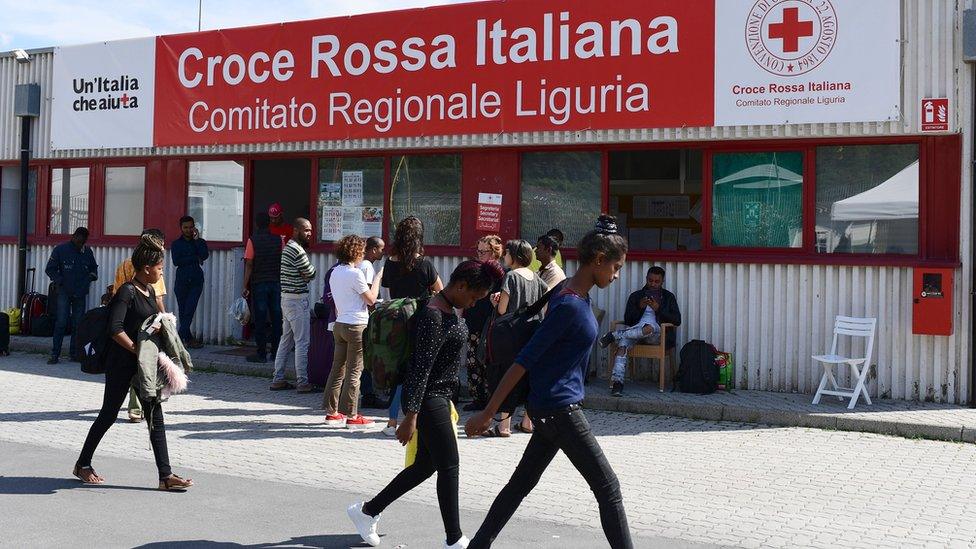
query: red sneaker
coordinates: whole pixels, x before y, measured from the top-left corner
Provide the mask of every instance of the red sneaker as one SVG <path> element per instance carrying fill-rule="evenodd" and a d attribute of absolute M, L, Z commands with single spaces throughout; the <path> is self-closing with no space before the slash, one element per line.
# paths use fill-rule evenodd
<path fill-rule="evenodd" d="M 373 421 L 365 417 L 358 413 L 355 417 L 347 419 L 345 423 L 346 427 L 350 429 L 364 429 L 368 428 L 373 425 Z"/>
<path fill-rule="evenodd" d="M 333 427 L 341 427 L 346 426 L 347 422 L 347 417 L 343 414 L 337 412 L 337 413 L 326 415 L 325 422 L 326 426 Z"/>

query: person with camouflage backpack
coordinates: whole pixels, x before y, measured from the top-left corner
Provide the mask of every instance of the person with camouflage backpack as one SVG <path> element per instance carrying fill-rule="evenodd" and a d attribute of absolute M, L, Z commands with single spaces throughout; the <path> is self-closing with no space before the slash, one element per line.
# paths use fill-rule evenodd
<path fill-rule="evenodd" d="M 381 286 L 388 289 L 392 300 L 408 298 L 416 300 L 428 297 L 442 290 L 443 284 L 432 262 L 424 256 L 424 229 L 422 221 L 412 215 L 397 223 L 391 253 L 384 265 L 381 276 Z M 382 431 L 389 436 L 394 436 L 397 428 L 402 390 L 398 386 L 395 390 L 391 387 L 393 397 L 390 404 L 388 426 Z"/>

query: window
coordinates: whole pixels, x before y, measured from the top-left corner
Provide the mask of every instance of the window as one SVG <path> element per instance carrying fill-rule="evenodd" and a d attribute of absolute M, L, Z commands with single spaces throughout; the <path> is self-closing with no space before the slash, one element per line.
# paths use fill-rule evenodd
<path fill-rule="evenodd" d="M 659 250 L 678 251 L 696 251 L 702 248 L 702 150 L 648 150 L 644 151 L 617 151 L 609 153 L 609 212 L 617 217 L 619 229 L 628 238 L 631 249 L 637 251 Z"/>
<path fill-rule="evenodd" d="M 20 229 L 20 204 L 21 192 L 20 171 L 19 167 L 3 167 L 0 171 L 0 236 L 18 236 Z M 34 234 L 37 176 L 37 169 L 30 169 L 28 185 L 28 209 L 27 228 L 28 234 Z"/>
<path fill-rule="evenodd" d="M 86 167 L 73 167 L 69 168 L 52 168 L 50 207 L 49 212 L 49 234 L 73 234 L 78 227 L 88 227 L 90 169 Z"/>
<path fill-rule="evenodd" d="M 337 241 L 345 235 L 354 234 L 366 237 L 382 235 L 385 166 L 383 157 L 374 158 L 332 158 L 320 159 L 318 175 L 318 204 L 319 240 L 327 242 Z"/>
<path fill-rule="evenodd" d="M 394 157 L 391 168 L 393 172 L 391 197 L 390 230 L 392 234 L 398 221 L 410 215 L 418 217 L 424 224 L 426 245 L 460 246 L 461 188 L 461 155 L 447 155 L 403 156 Z"/>
<path fill-rule="evenodd" d="M 602 201 L 602 173 L 601 152 L 547 152 L 543 153 L 523 153 L 521 163 L 521 212 L 520 235 L 533 244 L 539 236 L 554 228 L 561 230 L 564 234 L 566 247 L 573 247 L 590 230 L 601 213 Z"/>
<path fill-rule="evenodd" d="M 138 236 L 144 228 L 145 188 L 145 167 L 107 167 L 105 173 L 105 206 L 104 235 L 127 235 Z"/>
<path fill-rule="evenodd" d="M 239 242 L 243 239 L 244 205 L 244 171 L 243 162 L 232 161 L 189 162 L 188 207 L 188 214 L 194 218 L 201 237 L 212 241 Z"/>
<path fill-rule="evenodd" d="M 822 253 L 917 254 L 919 230 L 919 147 L 915 144 L 893 145 L 835 146 L 818 148 L 816 154 L 816 251 Z"/>
<path fill-rule="evenodd" d="M 758 152 L 754 153 L 722 153 L 713 155 L 712 192 L 712 244 L 719 247 L 802 248 L 803 152 Z"/>

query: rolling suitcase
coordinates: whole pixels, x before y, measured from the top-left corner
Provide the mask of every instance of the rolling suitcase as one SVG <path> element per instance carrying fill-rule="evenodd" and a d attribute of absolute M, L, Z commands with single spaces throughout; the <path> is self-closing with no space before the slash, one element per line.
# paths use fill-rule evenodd
<path fill-rule="evenodd" d="M 324 387 L 331 371 L 334 351 L 334 341 L 332 333 L 328 329 L 328 319 L 311 318 L 309 351 L 308 356 L 308 381 L 313 385 Z"/>
<path fill-rule="evenodd" d="M 32 268 L 27 270 L 28 282 L 29 291 L 22 296 L 21 307 L 21 333 L 25 335 L 35 335 L 33 325 L 38 318 L 47 313 L 47 296 L 38 293 L 34 291 L 34 285 L 36 273 L 35 269 Z"/>
<path fill-rule="evenodd" d="M 336 320 L 336 311 L 329 286 L 332 269 L 330 269 L 325 276 L 324 295 L 321 301 L 315 304 L 311 320 L 310 331 L 310 339 L 308 357 L 308 376 L 310 384 L 324 387 L 327 381 L 332 367 L 335 344 L 332 332 L 329 329 L 329 325 Z"/>
<path fill-rule="evenodd" d="M 0 356 L 9 356 L 10 329 L 9 325 L 10 323 L 9 314 L 0 311 Z"/>

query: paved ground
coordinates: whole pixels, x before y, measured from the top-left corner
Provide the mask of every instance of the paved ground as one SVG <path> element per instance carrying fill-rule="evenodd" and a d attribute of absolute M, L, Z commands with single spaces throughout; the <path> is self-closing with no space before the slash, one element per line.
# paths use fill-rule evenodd
<path fill-rule="evenodd" d="M 846 404 L 827 396 L 818 407 L 811 404 L 812 395 L 751 391 L 722 392 L 705 396 L 677 393 L 660 393 L 655 384 L 628 383 L 624 398 L 611 398 L 606 382 L 591 383 L 586 405 L 592 409 L 668 416 L 717 421 L 729 421 L 784 426 L 814 427 L 845 431 L 879 433 L 913 438 L 922 437 L 937 440 L 976 442 L 976 409 L 937 403 L 874 399 L 872 407 L 861 402 L 854 411 L 846 410 Z M 271 377 L 273 364 L 253 364 L 246 362 L 243 355 L 248 350 L 238 347 L 209 346 L 193 352 L 197 368 L 220 372 Z M 12 342 L 13 348 L 48 353 L 51 345 L 48 339 L 15 336 Z"/>
<path fill-rule="evenodd" d="M 162 494 L 145 487 L 149 462 L 105 457 L 98 459 L 102 469 L 112 472 L 112 482 L 99 486 L 86 486 L 59 473 L 77 456 L 74 450 L 0 442 L 0 502 L 4 503 L 4 513 L 0 515 L 1 547 L 76 547 L 80 546 L 162 548 L 322 547 L 327 548 L 366 547 L 345 520 L 345 506 L 358 498 L 358 494 L 279 482 L 258 481 L 235 476 L 183 469 L 199 486 L 183 494 Z M 513 523 L 498 547 L 589 548 L 604 544 L 601 531 L 546 522 L 523 520 Z M 395 506 L 383 514 L 380 531 L 384 534 L 384 546 L 435 547 L 440 521 L 417 521 L 416 516 L 439 518 L 437 506 L 415 504 Z M 662 539 L 641 538 L 658 547 L 706 547 Z M 483 514 L 468 511 L 462 514 L 463 523 L 476 526 Z M 71 519 L 62 525 L 51 519 L 69 509 Z"/>
<path fill-rule="evenodd" d="M 805 428 L 774 428 L 741 423 L 700 421 L 668 417 L 591 411 L 589 416 L 603 448 L 621 479 L 630 522 L 641 548 L 681 541 L 750 547 L 829 547 L 976 546 L 976 449 L 974 445 Z M 256 472 L 278 484 L 365 495 L 378 491 L 402 466 L 403 454 L 397 443 L 378 434 L 325 430 L 317 409 L 321 396 L 267 392 L 267 379 L 200 373 L 193 375 L 190 394 L 176 397 L 166 404 L 172 463 L 206 473 L 246 476 Z M 65 476 L 101 401 L 100 378 L 82 375 L 72 363 L 48 367 L 39 356 L 21 355 L 0 360 L 0 440 L 61 449 L 61 459 L 19 475 L 55 479 Z M 472 531 L 512 469 L 529 437 L 517 435 L 509 439 L 461 440 L 462 501 L 466 531 Z M 560 455 L 518 512 L 521 520 L 549 522 L 598 534 L 597 505 L 568 461 Z M 107 457 L 150 459 L 145 427 L 119 423 L 107 434 L 94 463 L 105 477 L 130 486 L 152 486 L 154 469 L 145 461 L 143 477 Z M 278 517 L 293 511 L 256 489 L 236 502 Z M 408 495 L 407 501 L 430 506 L 435 500 L 433 482 Z M 432 541 L 440 538 L 437 519 L 418 524 Z M 225 491 L 200 484 L 193 496 L 221 498 Z M 257 542 L 273 543 L 290 537 L 277 533 Z M 225 503 L 214 507 L 213 521 L 220 520 Z M 0 489 L 0 508 L 9 509 L 8 497 Z M 508 546 L 520 546 L 514 538 L 501 539 Z M 409 516 L 411 508 L 405 506 L 396 512 Z M 197 534 L 191 538 L 220 540 Z M 259 530 L 268 522 L 254 521 Z M 13 475 L 4 464 L 3 475 Z"/>

